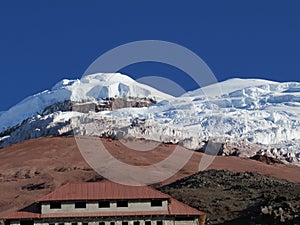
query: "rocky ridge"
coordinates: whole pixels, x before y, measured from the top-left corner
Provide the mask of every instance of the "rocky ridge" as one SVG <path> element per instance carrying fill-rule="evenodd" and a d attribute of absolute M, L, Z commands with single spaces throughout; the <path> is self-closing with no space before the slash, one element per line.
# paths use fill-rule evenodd
<path fill-rule="evenodd" d="M 200 172 L 189 177 L 184 178 L 161 188 L 158 189 L 194 207 L 207 212 L 207 224 L 225 224 L 229 225 L 238 224 L 259 224 L 263 225 L 272 224 L 300 224 L 300 183 L 292 183 L 252 172 L 232 172 L 225 170 L 210 170 Z"/>

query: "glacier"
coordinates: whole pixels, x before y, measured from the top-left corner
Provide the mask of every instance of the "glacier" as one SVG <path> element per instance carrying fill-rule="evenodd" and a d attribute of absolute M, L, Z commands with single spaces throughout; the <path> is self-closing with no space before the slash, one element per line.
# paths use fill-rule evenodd
<path fill-rule="evenodd" d="M 166 94 L 146 85 L 138 83 L 126 75 L 108 73 L 102 74 L 98 73 L 86 76 L 79 80 L 63 80 L 59 82 L 51 89 L 29 97 L 7 111 L 0 114 L 0 132 L 3 137 L 0 141 L 0 145 L 3 146 L 22 141 L 27 139 L 51 135 L 65 135 L 74 132 L 78 134 L 106 137 L 127 138 L 141 138 L 160 142 L 180 144 L 192 150 L 199 150 L 210 140 L 217 142 L 224 143 L 224 148 L 233 149 L 237 147 L 244 150 L 239 153 L 241 157 L 250 157 L 256 154 L 261 154 L 280 159 L 285 162 L 300 165 L 300 82 L 277 82 L 258 79 L 231 79 L 194 90 L 176 98 Z M 104 99 L 121 99 L 121 102 L 129 98 L 135 98 L 137 102 L 146 98 L 151 100 L 154 104 L 138 107 L 117 107 L 113 110 L 109 109 L 101 111 L 72 111 L 67 108 L 60 111 L 60 105 L 45 114 L 45 108 L 60 103 L 68 101 L 75 105 L 82 105 L 88 103 L 103 104 Z"/>
<path fill-rule="evenodd" d="M 0 133 L 20 123 L 24 120 L 31 117 L 42 113 L 45 108 L 56 103 L 68 100 L 77 101 L 93 101 L 100 98 L 127 97 L 131 96 L 143 98 L 144 97 L 152 98 L 159 101 L 165 99 L 174 98 L 167 94 L 160 92 L 153 88 L 146 85 L 135 82 L 133 79 L 125 75 L 110 73 L 105 73 L 103 74 L 94 74 L 81 78 L 83 79 L 72 80 L 64 79 L 53 86 L 51 90 L 46 90 L 42 92 L 26 98 L 22 101 L 8 110 L 0 114 Z"/>

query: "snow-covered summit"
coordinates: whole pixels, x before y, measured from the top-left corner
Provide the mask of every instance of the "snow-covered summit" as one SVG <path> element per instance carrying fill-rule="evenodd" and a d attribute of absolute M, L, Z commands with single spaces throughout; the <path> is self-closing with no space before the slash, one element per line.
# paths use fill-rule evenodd
<path fill-rule="evenodd" d="M 153 88 L 149 86 L 139 83 L 135 81 L 131 78 L 125 75 L 118 73 L 103 73 L 101 74 L 94 74 L 87 76 L 83 77 L 77 85 L 72 85 L 72 94 L 71 99 L 75 101 L 82 99 L 82 96 L 86 96 L 88 98 L 97 98 L 95 99 L 105 98 L 126 97 L 151 98 L 160 101 L 166 99 L 171 99 L 172 97 Z"/>
<path fill-rule="evenodd" d="M 67 90 L 71 92 L 71 100 L 75 100 L 90 99 L 110 98 L 119 97 L 128 97 L 153 98 L 159 100 L 170 99 L 172 97 L 153 88 L 143 84 L 138 83 L 134 80 L 128 76 L 118 73 L 98 73 L 85 76 L 79 80 L 71 80 L 65 79 L 59 82 L 52 87 L 51 91 L 53 92 L 63 90 Z"/>
<path fill-rule="evenodd" d="M 275 85 L 279 83 L 277 82 L 260 79 L 247 79 L 234 78 L 226 80 L 225 81 L 202 87 L 193 91 L 188 92 L 183 95 L 184 96 L 196 97 L 197 96 L 205 95 L 209 97 L 217 97 L 222 95 L 223 94 L 228 94 L 246 88 L 256 87 L 266 85 Z"/>
<path fill-rule="evenodd" d="M 24 120 L 42 112 L 47 107 L 58 102 L 62 102 L 68 100 L 74 101 L 91 100 L 89 101 L 96 100 L 103 98 L 128 97 L 149 98 L 158 101 L 168 99 L 172 99 L 172 96 L 166 94 L 146 85 L 138 83 L 128 76 L 117 73 L 99 73 L 88 75 L 79 80 L 72 80 L 64 79 L 53 86 L 51 90 L 46 90 L 40 93 L 28 97 L 7 111 L 0 114 L 0 132 L 2 132 L 9 128 L 18 124 Z"/>

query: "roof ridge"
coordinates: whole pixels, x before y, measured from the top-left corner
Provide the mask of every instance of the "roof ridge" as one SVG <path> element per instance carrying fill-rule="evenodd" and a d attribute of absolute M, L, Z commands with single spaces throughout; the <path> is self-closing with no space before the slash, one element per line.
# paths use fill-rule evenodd
<path fill-rule="evenodd" d="M 141 186 L 132 186 L 113 182 L 109 180 L 104 180 L 99 182 L 71 182 L 66 184 L 62 186 L 42 197 L 37 200 L 37 202 L 49 201 L 53 201 L 76 200 L 84 200 L 99 199 L 97 200 L 110 198 L 113 199 L 161 199 L 169 199 L 171 196 L 161 192 L 152 187 L 147 185 Z"/>
<path fill-rule="evenodd" d="M 34 202 L 41 202 L 39 201 L 46 197 L 59 191 L 60 189 L 65 188 L 65 187 L 70 185 L 72 183 L 68 183 L 64 184 L 54 190 L 40 198 L 36 201 Z"/>

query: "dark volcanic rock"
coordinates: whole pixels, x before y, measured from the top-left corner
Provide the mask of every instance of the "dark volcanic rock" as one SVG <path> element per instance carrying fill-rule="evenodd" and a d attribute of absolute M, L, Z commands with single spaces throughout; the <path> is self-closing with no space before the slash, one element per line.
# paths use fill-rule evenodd
<path fill-rule="evenodd" d="M 44 182 L 36 184 L 29 184 L 22 187 L 22 190 L 26 190 L 30 191 L 41 190 L 47 188 L 48 188 L 52 185 L 47 184 Z"/>
<path fill-rule="evenodd" d="M 251 159 L 266 163 L 267 164 L 272 164 L 279 163 L 283 164 L 281 163 L 284 163 L 279 160 L 278 159 L 269 157 L 265 155 L 261 155 L 257 154 L 249 158 Z"/>
<path fill-rule="evenodd" d="M 207 224 L 284 224 L 300 224 L 300 184 L 291 183 L 287 181 L 277 179 L 251 172 L 240 172 L 236 173 L 225 170 L 210 170 L 208 171 L 200 172 L 189 177 L 177 181 L 161 188 L 160 190 L 171 195 L 180 200 L 207 213 L 208 220 Z"/>

